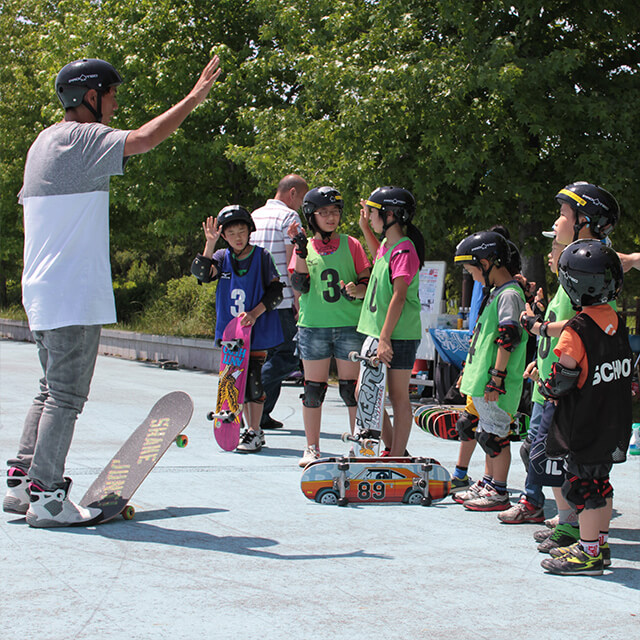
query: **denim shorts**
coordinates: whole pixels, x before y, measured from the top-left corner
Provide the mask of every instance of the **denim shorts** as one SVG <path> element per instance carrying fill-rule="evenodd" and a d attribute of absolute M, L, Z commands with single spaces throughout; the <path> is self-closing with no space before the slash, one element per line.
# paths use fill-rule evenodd
<path fill-rule="evenodd" d="M 303 360 L 321 360 L 333 357 L 342 360 L 348 360 L 350 351 L 360 351 L 364 339 L 363 335 L 357 332 L 355 327 L 324 328 L 320 327 L 298 327 L 298 348 L 300 356 Z"/>
<path fill-rule="evenodd" d="M 391 341 L 393 352 L 392 358 L 389 369 L 412 370 L 415 363 L 416 355 L 420 340 L 392 340 Z"/>

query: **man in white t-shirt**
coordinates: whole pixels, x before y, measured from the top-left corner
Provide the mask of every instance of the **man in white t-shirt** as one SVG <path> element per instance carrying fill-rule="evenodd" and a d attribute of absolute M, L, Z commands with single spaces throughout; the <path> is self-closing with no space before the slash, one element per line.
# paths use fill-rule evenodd
<path fill-rule="evenodd" d="M 195 107 L 204 101 L 220 72 L 217 55 L 208 63 L 194 87 L 184 99 L 138 129 L 124 132 L 107 126 L 117 108 L 116 92 L 123 79 L 112 65 L 100 59 L 85 59 L 66 64 L 56 77 L 56 92 L 65 110 L 65 118 L 41 132 L 28 152 L 19 200 L 24 210 L 24 241 L 23 300 L 43 370 L 39 391 L 26 417 L 17 455 L 8 461 L 7 491 L 3 504 L 4 511 L 26 515 L 29 526 L 46 527 L 89 524 L 99 520 L 101 512 L 74 504 L 68 496 L 72 481 L 64 476 L 65 463 L 77 418 L 87 399 L 97 356 L 101 325 L 116 322 L 109 253 L 109 176 L 122 174 L 128 157 L 147 152 L 171 135 Z"/>
<path fill-rule="evenodd" d="M 299 368 L 299 360 L 295 353 L 296 317 L 296 302 L 290 281 L 287 267 L 294 249 L 287 235 L 287 229 L 293 221 L 301 225 L 298 213 L 308 189 L 306 181 L 298 175 L 291 174 L 286 176 L 279 182 L 275 196 L 252 213 L 256 228 L 251 237 L 252 244 L 263 247 L 271 253 L 281 278 L 285 285 L 283 292 L 283 300 L 278 308 L 284 339 L 281 345 L 269 351 L 267 359 L 262 369 L 262 382 L 266 398 L 264 403 L 261 424 L 262 429 L 282 428 L 282 423 L 272 418 L 270 414 L 274 407 L 280 394 L 282 381 L 292 372 Z"/>

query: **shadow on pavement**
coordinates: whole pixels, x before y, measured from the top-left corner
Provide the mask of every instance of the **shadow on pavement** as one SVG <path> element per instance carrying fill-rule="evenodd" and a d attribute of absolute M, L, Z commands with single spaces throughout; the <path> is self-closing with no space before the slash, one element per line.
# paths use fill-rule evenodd
<path fill-rule="evenodd" d="M 123 541 L 159 544 L 186 548 L 279 560 L 320 560 L 344 558 L 365 558 L 385 560 L 393 560 L 393 557 L 385 554 L 371 554 L 361 550 L 338 554 L 320 554 L 314 553 L 280 554 L 263 549 L 270 547 L 275 547 L 280 543 L 276 540 L 266 538 L 239 536 L 216 536 L 208 533 L 188 530 L 174 530 L 134 520 L 129 522 L 113 521 L 96 527 L 53 529 L 49 531 L 86 536 L 100 536 L 105 538 Z"/>

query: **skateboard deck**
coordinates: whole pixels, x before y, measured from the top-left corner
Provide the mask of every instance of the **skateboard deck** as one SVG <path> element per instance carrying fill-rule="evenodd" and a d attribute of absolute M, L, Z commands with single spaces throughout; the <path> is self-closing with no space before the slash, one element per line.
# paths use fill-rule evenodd
<path fill-rule="evenodd" d="M 121 447 L 86 492 L 79 504 L 85 507 L 95 507 L 103 511 L 96 523 L 101 523 L 112 519 L 121 513 L 127 519 L 131 519 L 135 511 L 128 503 L 135 492 L 173 442 L 182 447 L 186 446 L 188 439 L 180 434 L 189 423 L 193 412 L 193 402 L 189 395 L 180 391 L 175 391 L 164 396 L 158 400 L 144 420 Z"/>
<path fill-rule="evenodd" d="M 427 405 L 415 409 L 414 414 L 414 422 L 424 431 L 429 434 L 442 439 L 458 441 L 459 439 L 456 424 L 463 410 L 459 407 L 440 405 Z M 509 435 L 511 441 L 520 441 L 525 439 L 528 431 L 529 423 L 529 416 L 518 411 L 514 416 Z"/>
<path fill-rule="evenodd" d="M 240 318 L 236 317 L 228 323 L 224 330 L 220 345 L 222 349 L 221 355 L 216 407 L 215 412 L 211 412 L 206 416 L 214 422 L 213 430 L 216 441 L 221 448 L 226 451 L 233 451 L 237 446 L 239 441 L 247 376 L 247 371 L 250 352 L 250 344 L 251 326 L 241 327 Z"/>
<path fill-rule="evenodd" d="M 360 362 L 360 369 L 358 385 L 358 393 L 354 434 L 345 433 L 342 437 L 342 441 L 358 443 L 358 453 L 362 456 L 374 456 L 378 455 L 383 418 L 386 387 L 387 367 L 377 359 L 378 339 L 367 336 L 359 353 L 355 351 L 349 354 L 350 361 Z"/>
<path fill-rule="evenodd" d="M 315 461 L 306 466 L 301 479 L 301 489 L 306 498 L 322 504 L 336 504 L 342 507 L 350 503 L 390 503 L 395 502 L 428 506 L 434 501 L 444 499 L 450 492 L 451 477 L 449 473 L 436 459 L 419 457 L 393 458 L 387 457 L 377 458 L 328 458 Z"/>

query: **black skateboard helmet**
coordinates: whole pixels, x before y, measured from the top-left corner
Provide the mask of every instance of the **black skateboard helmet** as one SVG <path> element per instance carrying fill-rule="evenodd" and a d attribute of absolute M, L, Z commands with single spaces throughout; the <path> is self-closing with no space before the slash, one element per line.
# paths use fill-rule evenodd
<path fill-rule="evenodd" d="M 596 237 L 601 239 L 609 235 L 616 225 L 620 216 L 619 206 L 613 195 L 601 187 L 585 182 L 575 182 L 566 186 L 556 194 L 556 200 L 560 203 L 568 203 L 576 213 L 586 216 L 591 230 Z M 583 225 L 579 224 L 576 215 L 575 234 L 574 239 L 577 239 L 577 234 Z"/>
<path fill-rule="evenodd" d="M 401 224 L 405 224 L 411 220 L 415 214 L 416 208 L 416 202 L 414 197 L 411 192 L 404 188 L 393 186 L 383 186 L 374 190 L 366 201 L 367 206 L 380 210 L 381 215 L 387 212 L 392 212 L 396 220 Z"/>
<path fill-rule="evenodd" d="M 558 261 L 559 282 L 571 300 L 573 307 L 577 309 L 588 306 L 603 304 L 613 300 L 619 295 L 623 281 L 623 270 L 621 262 L 616 252 L 599 240 L 583 239 L 574 242 L 565 248 Z"/>
<path fill-rule="evenodd" d="M 219 213 L 217 219 L 217 224 L 222 233 L 225 227 L 232 223 L 243 222 L 248 226 L 250 234 L 257 229 L 251 215 L 246 208 L 239 205 L 230 205 L 223 208 Z"/>
<path fill-rule="evenodd" d="M 100 122 L 102 118 L 101 107 L 102 95 L 108 92 L 110 88 L 122 84 L 123 80 L 117 70 L 109 63 L 100 59 L 86 58 L 69 63 L 62 68 L 57 75 L 55 83 L 56 93 L 65 109 L 75 108 L 82 104 L 86 106 Z M 98 109 L 95 109 L 84 100 L 86 94 L 91 88 L 98 92 Z"/>
<path fill-rule="evenodd" d="M 339 207 L 341 214 L 343 209 L 343 198 L 338 190 L 329 186 L 324 186 L 310 189 L 303 198 L 302 210 L 309 227 L 315 232 L 320 231 L 315 224 L 315 213 L 319 208 L 327 206 L 335 205 Z"/>

